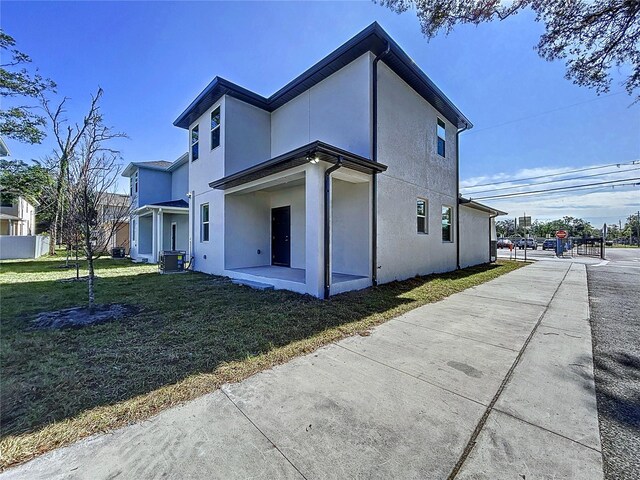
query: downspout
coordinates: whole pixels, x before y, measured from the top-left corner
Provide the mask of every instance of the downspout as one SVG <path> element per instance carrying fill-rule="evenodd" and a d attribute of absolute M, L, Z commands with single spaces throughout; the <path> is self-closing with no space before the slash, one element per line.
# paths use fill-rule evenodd
<path fill-rule="evenodd" d="M 375 57 L 373 61 L 372 74 L 372 162 L 378 162 L 378 81 L 377 68 L 378 62 L 390 52 L 390 43 L 386 42 L 386 47 L 385 51 Z M 372 245 L 371 259 L 372 263 L 371 267 L 372 271 L 371 276 L 373 286 L 377 286 L 377 272 L 378 268 L 377 261 L 377 172 L 372 172 Z"/>
<path fill-rule="evenodd" d="M 342 162 L 343 158 L 339 156 L 337 163 L 326 170 L 324 174 L 324 299 L 328 299 L 330 295 L 331 277 L 331 246 L 330 244 L 331 236 L 331 174 L 335 171 L 342 167 Z"/>
<path fill-rule="evenodd" d="M 466 123 L 463 129 L 458 128 L 456 132 L 456 208 L 456 234 L 455 238 L 456 248 L 456 267 L 459 271 L 460 267 L 460 232 L 459 205 L 460 192 L 459 191 L 460 187 L 459 186 L 459 135 L 470 127 Z"/>

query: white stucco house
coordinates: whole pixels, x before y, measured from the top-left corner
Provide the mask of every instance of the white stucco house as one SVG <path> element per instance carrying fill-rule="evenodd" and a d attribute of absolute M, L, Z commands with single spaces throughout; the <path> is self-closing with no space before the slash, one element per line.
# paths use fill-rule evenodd
<path fill-rule="evenodd" d="M 184 189 L 172 192 L 172 198 L 187 200 L 182 218 L 189 220 L 186 248 L 196 271 L 227 276 L 242 282 L 255 282 L 324 298 L 337 293 L 489 261 L 492 218 L 500 212 L 471 201 L 461 207 L 458 189 L 458 135 L 473 125 L 376 22 L 269 97 L 265 97 L 217 76 L 173 123 L 188 132 L 189 152 L 179 168 L 188 169 L 188 199 L 183 198 Z M 139 212 L 149 216 L 145 229 L 162 231 L 163 220 L 154 220 L 162 207 L 155 198 L 138 202 Z M 146 237 L 139 233 L 136 255 L 154 255 L 166 243 Z M 127 172 L 139 171 L 140 199 L 147 181 L 145 169 L 157 175 L 174 167 L 162 165 L 152 169 L 136 163 Z M 144 217 L 139 217 L 138 233 Z"/>
<path fill-rule="evenodd" d="M 30 236 L 36 234 L 35 206 L 22 196 L 7 195 L 3 193 L 0 208 L 0 235 L 17 236 Z"/>
<path fill-rule="evenodd" d="M 129 238 L 128 242 L 130 255 L 133 260 L 155 263 L 163 250 L 189 250 L 189 206 L 188 202 L 189 182 L 189 158 L 187 153 L 173 161 L 154 161 L 129 163 L 122 174 L 130 179 L 130 191 L 132 214 L 128 228 Z"/>

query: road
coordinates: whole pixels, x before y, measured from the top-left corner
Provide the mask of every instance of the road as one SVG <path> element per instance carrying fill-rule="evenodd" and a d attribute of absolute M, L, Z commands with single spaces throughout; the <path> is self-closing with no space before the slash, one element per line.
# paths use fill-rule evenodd
<path fill-rule="evenodd" d="M 604 259 L 580 256 L 556 258 L 553 251 L 539 249 L 526 251 L 529 260 L 550 260 L 586 264 L 589 292 L 590 313 L 592 329 L 596 387 L 605 475 L 606 480 L 640 479 L 640 249 L 630 248 L 607 248 Z M 498 250 L 498 258 L 509 258 L 509 249 Z M 524 252 L 517 249 L 517 260 L 524 259 Z"/>
<path fill-rule="evenodd" d="M 607 249 L 606 260 L 587 266 L 587 270 L 593 341 L 596 386 L 605 476 L 606 480 L 640 479 L 640 249 Z"/>

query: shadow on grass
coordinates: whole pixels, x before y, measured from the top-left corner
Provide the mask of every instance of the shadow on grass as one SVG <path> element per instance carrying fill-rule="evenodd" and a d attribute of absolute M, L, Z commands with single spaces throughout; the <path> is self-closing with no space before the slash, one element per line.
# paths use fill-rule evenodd
<path fill-rule="evenodd" d="M 44 259 L 39 259 L 30 261 L 18 260 L 8 260 L 0 262 L 0 273 L 15 273 L 19 274 L 36 273 L 49 273 L 61 270 L 65 270 L 66 258 L 61 256 L 55 258 L 51 257 L 43 257 Z M 97 260 L 100 269 L 106 269 L 129 268 L 133 265 L 129 259 L 114 259 L 103 257 Z M 80 265 L 80 271 L 86 271 L 87 267 L 87 263 L 85 259 L 80 258 L 78 262 Z M 70 258 L 68 262 L 69 267 L 67 271 L 75 271 L 75 258 Z"/>
<path fill-rule="evenodd" d="M 86 300 L 86 285 L 73 282 L 35 281 L 2 285 L 2 332 L 0 348 L 3 382 L 0 417 L 2 437 L 35 431 L 53 422 L 73 417 L 85 410 L 126 400 L 177 382 L 195 374 L 212 372 L 223 363 L 245 359 L 312 336 L 332 327 L 341 326 L 372 316 L 390 318 L 409 309 L 444 297 L 477 283 L 473 276 L 493 270 L 497 265 L 484 265 L 440 275 L 415 278 L 336 296 L 327 301 L 285 291 L 258 291 L 235 285 L 225 278 L 193 273 L 181 275 L 136 274 L 136 267 L 120 276 L 98 278 L 96 287 L 98 303 L 122 303 L 140 306 L 140 313 L 126 320 L 76 329 L 49 331 L 32 331 L 29 326 L 36 313 L 83 304 Z M 118 262 L 104 262 L 104 268 L 118 268 Z M 35 265 L 26 265 L 20 272 L 31 273 Z M 54 267 L 46 262 L 36 262 L 44 268 Z"/>

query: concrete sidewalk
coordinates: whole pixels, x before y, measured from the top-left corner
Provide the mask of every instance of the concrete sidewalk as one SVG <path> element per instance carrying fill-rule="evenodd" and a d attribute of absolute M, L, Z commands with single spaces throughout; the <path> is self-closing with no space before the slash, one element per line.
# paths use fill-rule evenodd
<path fill-rule="evenodd" d="M 586 273 L 584 265 L 541 261 L 439 302 L 412 311 L 376 328 L 369 336 L 348 338 L 189 403 L 167 411 L 150 420 L 52 452 L 0 475 L 0 479 L 79 478 L 321 478 L 534 479 L 551 478 L 602 479 L 602 466 L 592 363 Z"/>

